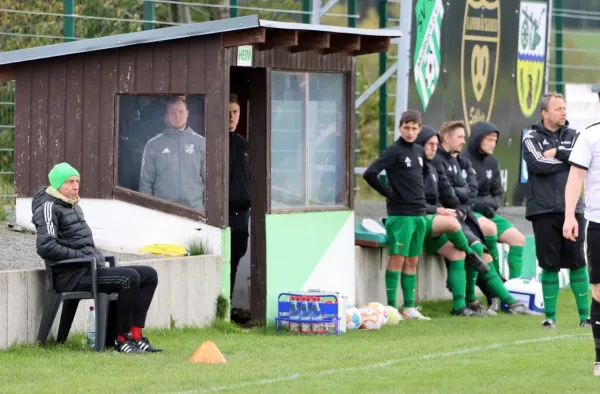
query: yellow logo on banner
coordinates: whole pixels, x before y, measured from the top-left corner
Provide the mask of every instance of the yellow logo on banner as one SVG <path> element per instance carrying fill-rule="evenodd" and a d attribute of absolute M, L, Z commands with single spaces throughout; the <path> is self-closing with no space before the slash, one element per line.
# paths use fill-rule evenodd
<path fill-rule="evenodd" d="M 523 1 L 520 6 L 519 27 L 519 44 L 517 56 L 517 89 L 520 106 L 522 113 L 527 117 L 532 116 L 536 109 L 543 90 L 546 59 L 547 6 L 545 2 L 527 2 Z"/>
<path fill-rule="evenodd" d="M 479 121 L 489 121 L 493 107 L 497 79 L 500 47 L 500 13 L 499 0 L 467 0 L 464 17 L 461 50 L 461 92 L 464 115 L 467 128 L 466 133 L 470 135 L 470 126 Z"/>

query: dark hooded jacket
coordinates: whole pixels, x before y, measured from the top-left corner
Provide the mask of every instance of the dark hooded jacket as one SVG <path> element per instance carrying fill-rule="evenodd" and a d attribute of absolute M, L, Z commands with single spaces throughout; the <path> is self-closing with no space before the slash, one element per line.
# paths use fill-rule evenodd
<path fill-rule="evenodd" d="M 470 189 L 466 179 L 461 176 L 461 167 L 457 158 L 453 157 L 450 152 L 448 152 L 440 145 L 435 159 L 439 160 L 438 171 L 442 171 L 446 176 L 455 197 L 452 201 L 447 202 L 442 200 L 444 207 L 463 211 L 465 213 L 471 209 L 470 200 Z"/>
<path fill-rule="evenodd" d="M 425 164 L 429 169 L 429 174 L 424 181 L 424 189 L 426 201 L 426 214 L 435 214 L 439 208 L 444 206 L 443 201 L 450 205 L 457 205 L 458 201 L 453 194 L 442 164 L 436 156 L 432 160 L 428 160 L 425 155 Z M 424 125 L 415 142 L 424 147 L 427 142 L 439 133 L 430 126 Z"/>
<path fill-rule="evenodd" d="M 400 137 L 391 145 L 365 170 L 363 177 L 368 184 L 386 198 L 387 212 L 389 216 L 425 216 L 425 196 L 423 186 L 424 179 L 428 176 L 428 167 L 424 165 L 424 152 L 423 147 L 417 144 L 408 142 Z M 389 187 L 384 187 L 377 177 L 385 169 L 389 183 Z"/>
<path fill-rule="evenodd" d="M 95 246 L 91 229 L 86 222 L 81 208 L 78 204 L 78 200 L 73 201 L 69 200 L 50 187 L 42 187 L 37 192 L 32 201 L 33 224 L 36 228 L 36 247 L 38 255 L 43 259 L 51 263 L 69 259 L 89 257 L 95 258 L 99 267 L 104 266 L 104 256 Z M 75 267 L 70 265 L 65 267 L 58 266 L 54 267 L 54 274 L 55 286 L 61 291 L 71 291 L 89 269 L 83 266 Z"/>
<path fill-rule="evenodd" d="M 468 159 L 471 163 L 473 167 L 475 177 L 476 195 L 474 203 L 474 211 L 480 213 L 489 218 L 493 217 L 495 213 L 501 204 L 503 191 L 502 187 L 499 163 L 492 155 L 482 152 L 480 148 L 482 140 L 488 135 L 495 133 L 499 137 L 499 132 L 497 128 L 494 124 L 486 122 L 479 122 L 471 127 L 471 136 L 467 151 L 460 156 Z"/>
<path fill-rule="evenodd" d="M 576 131 L 568 127 L 568 123 L 556 132 L 552 132 L 546 129 L 541 122 L 532 125 L 530 130 L 523 136 L 522 147 L 523 158 L 527 166 L 529 192 L 526 199 L 526 219 L 531 220 L 534 215 L 552 213 L 565 213 L 565 190 L 570 168 L 568 162 L 572 148 L 575 144 L 578 135 Z M 555 158 L 548 158 L 543 155 L 544 151 L 557 148 Z M 578 200 L 575 213 L 580 215 L 582 211 L 581 199 Z"/>

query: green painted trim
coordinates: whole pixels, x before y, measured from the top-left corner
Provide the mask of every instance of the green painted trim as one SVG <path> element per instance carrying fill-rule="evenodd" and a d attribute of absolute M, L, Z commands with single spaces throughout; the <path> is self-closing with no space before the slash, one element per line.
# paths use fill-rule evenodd
<path fill-rule="evenodd" d="M 230 292 L 230 285 L 231 287 L 230 278 L 231 267 L 230 264 L 231 260 L 230 257 L 231 235 L 230 227 L 221 230 L 221 251 L 220 255 L 221 259 L 221 292 L 224 297 L 229 300 L 229 303 L 231 307 Z"/>
<path fill-rule="evenodd" d="M 354 211 L 337 211 L 329 212 L 266 215 L 267 285 L 267 320 L 273 319 L 277 313 L 277 299 L 280 293 L 299 291 L 308 279 L 322 259 L 340 231 Z"/>

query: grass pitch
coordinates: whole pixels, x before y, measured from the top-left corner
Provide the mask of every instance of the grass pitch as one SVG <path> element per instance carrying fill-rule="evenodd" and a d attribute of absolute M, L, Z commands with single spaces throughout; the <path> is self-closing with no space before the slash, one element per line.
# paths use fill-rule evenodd
<path fill-rule="evenodd" d="M 542 317 L 509 316 L 502 314 L 497 317 L 481 318 L 458 318 L 449 316 L 450 304 L 445 302 L 423 304 L 423 312 L 435 318 L 431 322 L 404 321 L 395 326 L 387 326 L 376 332 L 351 332 L 335 337 L 311 337 L 277 333 L 270 329 L 255 329 L 245 333 L 224 323 L 210 329 L 148 330 L 147 334 L 155 344 L 165 349 L 164 354 L 128 355 L 107 352 L 101 355 L 81 347 L 82 335 L 73 335 L 65 345 L 50 345 L 45 349 L 29 346 L 18 346 L 0 353 L 0 385 L 2 393 L 57 393 L 140 392 L 153 393 L 250 392 L 254 393 L 281 392 L 382 392 L 505 393 L 590 392 L 597 389 L 600 379 L 592 376 L 592 368 L 594 352 L 590 329 L 579 328 L 573 295 L 564 290 L 560 295 L 557 330 L 545 330 L 541 328 Z M 218 365 L 191 365 L 186 362 L 204 340 L 214 341 L 229 363 Z"/>

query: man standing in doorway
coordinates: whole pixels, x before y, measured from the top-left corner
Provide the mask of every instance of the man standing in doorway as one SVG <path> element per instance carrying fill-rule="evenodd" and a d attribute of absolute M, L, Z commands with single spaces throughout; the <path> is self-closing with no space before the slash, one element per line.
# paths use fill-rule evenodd
<path fill-rule="evenodd" d="M 389 241 L 389 249 L 390 259 L 385 276 L 388 304 L 395 308 L 399 276 L 403 294 L 404 307 L 402 316 L 407 319 L 432 320 L 420 313 L 415 306 L 415 292 L 417 277 L 417 267 L 419 258 L 422 253 L 424 239 L 426 231 L 426 202 L 424 190 L 424 180 L 429 175 L 428 167 L 425 163 L 425 156 L 423 146 L 414 143 L 422 127 L 420 112 L 409 110 L 402 113 L 399 124 L 400 137 L 377 158 L 365 171 L 363 177 L 368 184 L 386 198 L 388 215 L 385 225 Z M 389 187 L 384 186 L 377 176 L 385 169 L 389 183 Z"/>
<path fill-rule="evenodd" d="M 522 149 L 528 172 L 529 191 L 526 206 L 526 218 L 531 221 L 535 237 L 537 259 L 542 270 L 542 285 L 546 318 L 542 323 L 543 328 L 555 328 L 557 299 L 559 292 L 559 272 L 561 268 L 569 269 L 571 288 L 574 294 L 579 315 L 579 327 L 590 327 L 589 314 L 589 294 L 588 275 L 583 248 L 584 237 L 580 234 L 571 241 L 563 238 L 563 228 L 565 220 L 565 190 L 570 169 L 569 161 L 572 148 L 577 138 L 576 131 L 568 127 L 564 97 L 557 93 L 547 93 L 539 100 L 542 119 L 539 123 L 533 125 L 523 138 Z M 573 214 L 579 222 L 579 228 L 585 228 L 581 202 L 578 198 L 576 202 L 571 208 Z"/>
<path fill-rule="evenodd" d="M 590 126 L 580 134 L 569 158 L 570 170 L 566 186 L 565 197 L 565 212 L 563 230 L 563 236 L 568 240 L 576 243 L 585 230 L 579 226 L 581 221 L 576 213 L 582 186 L 585 186 L 585 218 L 588 222 L 587 233 L 583 235 L 586 239 L 587 249 L 587 259 L 590 270 L 590 282 L 592 286 L 591 322 L 596 354 L 594 368 L 594 376 L 600 376 L 600 201 L 598 195 L 600 188 L 600 122 Z"/>
<path fill-rule="evenodd" d="M 246 138 L 236 132 L 240 116 L 240 103 L 237 94 L 231 94 L 229 102 L 229 127 L 230 135 L 229 142 L 230 146 L 229 161 L 230 174 L 229 179 L 229 224 L 231 231 L 231 249 L 230 296 L 232 298 L 236 278 L 237 270 L 240 260 L 246 253 L 248 246 L 249 231 L 248 231 L 251 203 L 249 161 L 249 144 Z"/>

